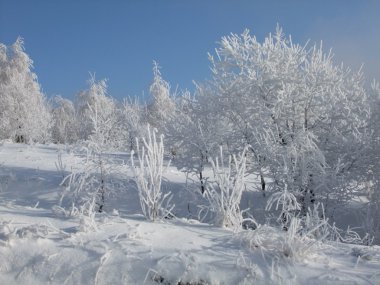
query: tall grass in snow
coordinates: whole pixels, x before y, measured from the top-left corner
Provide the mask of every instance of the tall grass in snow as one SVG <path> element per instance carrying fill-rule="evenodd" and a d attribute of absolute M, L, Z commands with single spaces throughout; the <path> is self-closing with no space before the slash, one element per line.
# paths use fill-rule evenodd
<path fill-rule="evenodd" d="M 222 227 L 231 228 L 235 231 L 241 229 L 243 222 L 248 219 L 243 219 L 243 212 L 240 208 L 240 205 L 242 194 L 245 188 L 246 150 L 244 150 L 237 158 L 235 155 L 229 156 L 227 166 L 224 165 L 222 148 L 220 148 L 220 159 L 211 160 L 212 170 L 213 168 L 215 182 L 208 185 L 204 194 L 209 202 L 211 211 L 215 213 L 215 224 Z"/>
<path fill-rule="evenodd" d="M 157 141 L 156 134 L 157 130 L 155 129 L 151 130 L 148 126 L 147 138 L 142 138 L 143 145 L 141 147 L 137 138 L 136 141 L 138 164 L 135 163 L 134 158 L 134 153 L 132 150 L 131 161 L 140 201 L 141 208 L 144 215 L 147 219 L 153 221 L 164 218 L 171 215 L 171 212 L 174 206 L 170 205 L 171 193 L 164 194 L 162 191 L 162 179 L 164 168 L 164 150 L 163 135 L 160 136 L 159 141 Z"/>

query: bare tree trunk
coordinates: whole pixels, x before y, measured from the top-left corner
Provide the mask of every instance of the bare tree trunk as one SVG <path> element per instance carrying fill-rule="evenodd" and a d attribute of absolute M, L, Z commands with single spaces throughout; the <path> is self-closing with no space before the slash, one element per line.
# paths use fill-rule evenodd
<path fill-rule="evenodd" d="M 309 174 L 309 179 L 307 185 L 301 190 L 302 195 L 300 199 L 301 207 L 301 215 L 305 216 L 307 212 L 309 204 L 310 205 L 314 205 L 315 201 L 315 194 L 314 190 L 312 186 L 312 180 L 313 175 L 311 174 Z"/>
<path fill-rule="evenodd" d="M 201 193 L 204 194 L 205 190 L 205 186 L 204 184 L 202 171 L 199 172 L 199 177 L 201 185 Z"/>
<path fill-rule="evenodd" d="M 105 190 L 106 192 L 105 183 L 105 179 L 104 175 L 103 164 L 101 158 L 99 158 L 100 160 L 100 172 L 101 177 L 100 192 L 100 202 L 98 202 L 99 209 L 98 210 L 99 213 L 103 212 L 103 208 L 105 203 Z"/>
<path fill-rule="evenodd" d="M 266 185 L 263 174 L 261 172 L 260 170 L 261 189 L 263 193 L 264 198 L 266 196 L 266 192 L 265 191 Z"/>

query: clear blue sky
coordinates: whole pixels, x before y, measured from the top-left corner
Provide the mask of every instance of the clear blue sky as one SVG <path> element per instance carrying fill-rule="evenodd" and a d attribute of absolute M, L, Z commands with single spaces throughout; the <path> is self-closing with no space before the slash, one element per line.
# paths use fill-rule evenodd
<path fill-rule="evenodd" d="M 26 50 L 34 61 L 35 70 L 44 91 L 48 96 L 57 95 L 72 98 L 74 94 L 85 87 L 90 72 L 95 72 L 98 79 L 109 78 L 109 94 L 117 98 L 146 94 L 152 78 L 152 61 L 157 60 L 162 68 L 162 74 L 174 87 L 178 85 L 180 89 L 193 89 L 192 80 L 201 81 L 210 76 L 207 52 L 212 52 L 222 36 L 231 33 L 241 33 L 246 27 L 261 40 L 268 32 L 274 32 L 277 22 L 283 27 L 286 34 L 291 34 L 295 42 L 304 43 L 309 39 L 314 43 L 323 40 L 326 48 L 333 48 L 337 60 L 356 67 L 363 63 L 368 77 L 380 79 L 380 1 L 350 0 L 320 0 L 316 1 L 296 0 L 261 1 L 249 0 L 118 0 L 68 0 L 64 1 L 52 0 L 0 0 L 0 42 L 10 45 L 20 36 L 24 37 Z"/>

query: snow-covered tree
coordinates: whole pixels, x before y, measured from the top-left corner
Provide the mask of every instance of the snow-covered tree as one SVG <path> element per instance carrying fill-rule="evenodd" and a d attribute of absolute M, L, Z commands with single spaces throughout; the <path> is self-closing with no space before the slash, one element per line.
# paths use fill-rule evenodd
<path fill-rule="evenodd" d="M 177 101 L 178 102 L 175 114 L 166 129 L 167 141 L 175 157 L 174 162 L 179 169 L 192 174 L 195 174 L 199 180 L 201 192 L 205 192 L 205 186 L 207 177 L 204 176 L 205 167 L 209 164 L 209 159 L 217 154 L 221 142 L 220 124 L 220 120 L 211 113 L 206 110 L 206 103 L 199 100 L 200 96 L 192 97 L 189 92 L 185 92 Z"/>
<path fill-rule="evenodd" d="M 153 65 L 153 82 L 150 87 L 150 92 L 153 101 L 148 105 L 148 118 L 149 124 L 156 128 L 161 132 L 164 132 L 166 124 L 170 118 L 174 113 L 175 109 L 175 104 L 172 98 L 170 89 L 170 84 L 162 78 L 160 70 L 158 65 L 154 60 Z"/>
<path fill-rule="evenodd" d="M 33 62 L 25 52 L 23 39 L 19 37 L 14 44 L 8 47 L 0 43 L 0 138 L 12 139 L 18 142 L 23 142 L 34 141 L 43 142 L 49 139 L 49 130 L 51 122 L 51 117 L 47 107 L 47 103 L 38 83 L 36 74 L 32 72 Z"/>
<path fill-rule="evenodd" d="M 380 195 L 380 176 L 378 175 L 380 172 L 380 162 L 379 164 L 380 158 L 380 86 L 378 82 L 374 81 L 371 87 L 370 98 L 371 114 L 370 123 L 371 137 L 371 141 L 370 150 L 368 151 L 370 159 L 368 163 L 370 167 L 370 173 L 369 171 L 370 176 L 371 176 L 369 180 L 373 182 L 374 186 L 376 184 Z"/>
<path fill-rule="evenodd" d="M 371 137 L 370 146 L 364 159 L 365 178 L 366 178 L 365 188 L 368 200 L 363 212 L 362 219 L 362 224 L 364 231 L 374 237 L 375 244 L 380 243 L 380 164 L 380 86 L 378 82 L 374 81 L 371 86 L 370 93 L 371 118 L 369 123 L 369 127 L 371 131 Z"/>
<path fill-rule="evenodd" d="M 310 48 L 293 43 L 291 37 L 287 38 L 278 27 L 276 33 L 267 37 L 261 43 L 247 31 L 240 35 L 233 34 L 222 38 L 220 46 L 216 51 L 216 58 L 210 55 L 213 77 L 211 81 L 205 83 L 203 89 L 209 99 L 210 113 L 228 120 L 233 146 L 238 149 L 247 144 L 252 146 L 251 151 L 255 157 L 254 162 L 258 173 L 269 170 L 268 174 L 273 181 L 272 185 L 279 185 L 290 173 L 284 173 L 284 156 L 292 170 L 289 182 L 298 181 L 297 189 L 293 189 L 301 201 L 313 202 L 317 199 L 326 202 L 336 199 L 347 201 L 347 194 L 353 193 L 353 182 L 361 178 L 361 167 L 359 160 L 366 148 L 369 105 L 361 71 L 353 72 L 342 65 L 334 65 L 331 53 L 325 54 L 321 46 L 314 46 Z"/>
<path fill-rule="evenodd" d="M 119 146 L 120 141 L 119 137 L 120 133 L 119 128 L 119 112 L 116 107 L 116 103 L 111 97 L 107 96 L 107 84 L 105 80 L 96 81 L 94 76 L 91 76 L 89 82 L 89 88 L 79 93 L 76 99 L 76 106 L 77 118 L 79 121 L 79 138 L 83 140 L 88 140 L 99 147 L 115 147 Z"/>
<path fill-rule="evenodd" d="M 90 149 L 83 148 L 86 152 L 86 156 L 83 162 L 83 167 L 79 169 L 72 168 L 71 173 L 64 177 L 61 183 L 62 189 L 63 190 L 60 196 L 59 207 L 65 207 L 64 211 L 66 215 L 73 216 L 78 215 L 89 218 L 94 223 L 95 212 L 102 213 L 105 209 L 107 197 L 116 191 L 117 186 L 112 181 L 110 173 L 114 171 L 111 159 L 104 156 L 100 153 L 95 152 Z M 61 158 L 60 156 L 57 165 L 57 169 L 62 171 L 63 167 L 62 166 Z"/>
<path fill-rule="evenodd" d="M 129 98 L 129 99 L 124 100 L 121 113 L 122 113 L 122 127 L 125 134 L 125 138 L 126 142 L 125 143 L 128 150 L 136 150 L 136 138 L 144 137 L 146 133 L 147 126 L 146 117 L 146 109 L 144 105 L 140 104 L 137 100 L 133 100 Z"/>
<path fill-rule="evenodd" d="M 52 137 L 53 141 L 57 143 L 70 144 L 76 142 L 77 138 L 77 126 L 78 126 L 76 118 L 76 113 L 75 108 L 73 102 L 68 99 L 62 98 L 61 96 L 57 96 L 53 98 L 52 120 L 53 118 L 52 131 Z"/>

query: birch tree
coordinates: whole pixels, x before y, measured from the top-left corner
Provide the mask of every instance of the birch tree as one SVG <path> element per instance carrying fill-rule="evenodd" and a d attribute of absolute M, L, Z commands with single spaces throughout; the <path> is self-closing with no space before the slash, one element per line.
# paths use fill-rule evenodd
<path fill-rule="evenodd" d="M 11 139 L 17 142 L 26 142 L 31 141 L 44 142 L 49 140 L 50 132 L 51 118 L 45 97 L 42 92 L 35 73 L 33 71 L 33 62 L 25 51 L 23 39 L 19 37 L 14 44 L 8 47 L 0 43 L 0 138 Z"/>

